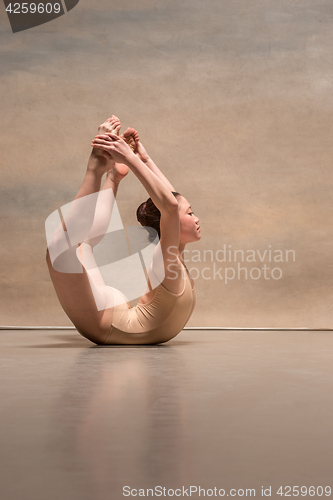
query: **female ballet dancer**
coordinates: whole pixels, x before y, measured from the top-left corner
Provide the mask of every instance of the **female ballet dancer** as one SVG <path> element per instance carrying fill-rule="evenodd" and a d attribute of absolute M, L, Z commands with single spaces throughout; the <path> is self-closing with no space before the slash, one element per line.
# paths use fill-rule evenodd
<path fill-rule="evenodd" d="M 113 115 L 99 127 L 98 134 L 92 142 L 92 150 L 83 182 L 75 198 L 80 205 L 70 211 L 48 244 L 47 255 L 47 262 L 51 278 L 60 303 L 67 315 L 80 333 L 89 340 L 99 345 L 120 344 L 154 344 L 166 342 L 176 336 L 183 328 L 191 316 L 195 303 L 194 284 L 182 259 L 186 243 L 200 241 L 200 227 L 188 201 L 178 193 L 150 158 L 140 141 L 136 131 L 129 128 L 119 137 L 120 121 Z M 103 238 L 111 216 L 112 206 L 120 183 L 131 169 L 151 197 L 137 209 L 137 218 L 141 225 L 153 227 L 158 232 L 160 239 L 158 244 L 163 256 L 164 278 L 154 290 L 148 278 L 149 292 L 142 295 L 136 306 L 131 307 L 126 297 L 119 291 L 112 287 L 106 286 L 94 260 L 92 248 Z M 81 269 L 75 272 L 60 272 L 53 267 L 50 255 L 59 254 L 57 250 L 69 226 L 78 228 L 79 240 L 75 253 Z M 92 210 L 91 204 L 83 203 L 97 192 L 95 205 Z M 102 178 L 106 173 L 106 181 L 100 191 Z M 154 260 L 150 270 L 155 275 Z M 85 213 L 85 206 L 89 207 L 91 214 Z M 90 216 L 91 223 L 86 223 Z"/>

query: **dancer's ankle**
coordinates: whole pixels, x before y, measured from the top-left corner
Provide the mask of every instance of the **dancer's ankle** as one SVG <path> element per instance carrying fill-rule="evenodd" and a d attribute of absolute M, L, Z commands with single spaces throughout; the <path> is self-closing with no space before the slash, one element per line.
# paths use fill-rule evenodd
<path fill-rule="evenodd" d="M 120 182 L 121 182 L 122 178 L 119 178 L 116 173 L 113 169 L 112 169 L 107 172 L 107 177 L 115 186 L 119 186 Z"/>
<path fill-rule="evenodd" d="M 124 164 L 115 163 L 114 167 L 109 170 L 108 169 L 107 176 L 114 184 L 119 185 L 120 181 L 124 179 L 124 178 L 127 174 L 129 170 L 128 166 Z"/>
<path fill-rule="evenodd" d="M 90 173 L 95 175 L 99 177 L 101 177 L 107 172 L 108 168 L 107 164 L 102 164 L 100 160 L 95 160 L 97 159 L 91 156 L 89 159 L 87 167 L 87 173 Z"/>
<path fill-rule="evenodd" d="M 101 155 L 97 149 L 93 148 L 92 150 L 88 161 L 87 170 L 93 172 L 101 173 L 101 175 L 102 175 L 112 168 L 114 165 L 114 161 L 105 157 L 105 156 Z"/>

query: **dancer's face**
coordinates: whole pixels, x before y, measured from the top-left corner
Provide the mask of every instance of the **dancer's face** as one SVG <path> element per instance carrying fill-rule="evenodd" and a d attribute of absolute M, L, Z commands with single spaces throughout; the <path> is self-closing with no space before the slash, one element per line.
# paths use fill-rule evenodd
<path fill-rule="evenodd" d="M 197 241 L 201 238 L 199 220 L 194 214 L 189 202 L 182 196 L 177 198 L 178 202 L 178 206 L 180 219 L 180 232 L 181 242 L 184 244 Z"/>

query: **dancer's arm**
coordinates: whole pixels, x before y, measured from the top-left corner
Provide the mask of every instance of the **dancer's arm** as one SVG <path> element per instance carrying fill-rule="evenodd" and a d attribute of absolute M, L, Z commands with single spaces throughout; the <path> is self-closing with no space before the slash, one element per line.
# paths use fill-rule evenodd
<path fill-rule="evenodd" d="M 163 211 L 178 210 L 178 203 L 174 196 L 172 195 L 170 187 L 158 176 L 143 162 L 136 156 L 123 139 L 116 135 L 111 133 L 101 135 L 97 135 L 92 144 L 93 147 L 97 147 L 109 153 L 112 158 L 117 162 L 125 163 L 129 167 L 139 180 L 146 190 L 154 203 L 161 212 Z"/>
<path fill-rule="evenodd" d="M 128 138 L 134 146 L 134 153 L 138 156 L 140 160 L 144 162 L 152 172 L 164 182 L 171 191 L 175 192 L 175 188 L 172 185 L 160 170 L 149 156 L 146 150 L 143 145 L 140 141 L 139 135 L 136 129 L 130 127 L 124 132 L 123 137 L 127 143 Z"/>
<path fill-rule="evenodd" d="M 148 167 L 156 176 L 160 178 L 169 189 L 174 192 L 176 191 L 172 184 L 169 181 L 157 166 L 148 154 L 146 150 L 140 141 L 138 141 L 137 144 L 136 154 Z"/>
<path fill-rule="evenodd" d="M 180 235 L 180 225 L 178 205 L 178 201 L 173 195 L 169 186 L 148 167 L 145 163 L 141 161 L 129 147 L 124 140 L 113 134 L 107 134 L 96 137 L 92 144 L 95 147 L 102 149 L 110 154 L 114 161 L 124 163 L 129 167 L 145 188 L 154 203 L 161 212 L 161 218 L 160 223 L 161 235 L 159 243 L 163 256 L 164 274 L 163 285 L 173 293 L 180 293 L 180 288 L 183 284 L 181 278 L 182 269 L 177 258 L 177 254 L 170 250 L 178 248 Z"/>

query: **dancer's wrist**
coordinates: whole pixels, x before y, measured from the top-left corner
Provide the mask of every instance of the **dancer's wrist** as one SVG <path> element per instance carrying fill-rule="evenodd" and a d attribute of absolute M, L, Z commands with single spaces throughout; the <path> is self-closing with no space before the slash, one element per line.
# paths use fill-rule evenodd
<path fill-rule="evenodd" d="M 124 163 L 130 168 L 138 159 L 134 152 L 131 149 L 124 157 L 123 163 Z"/>

